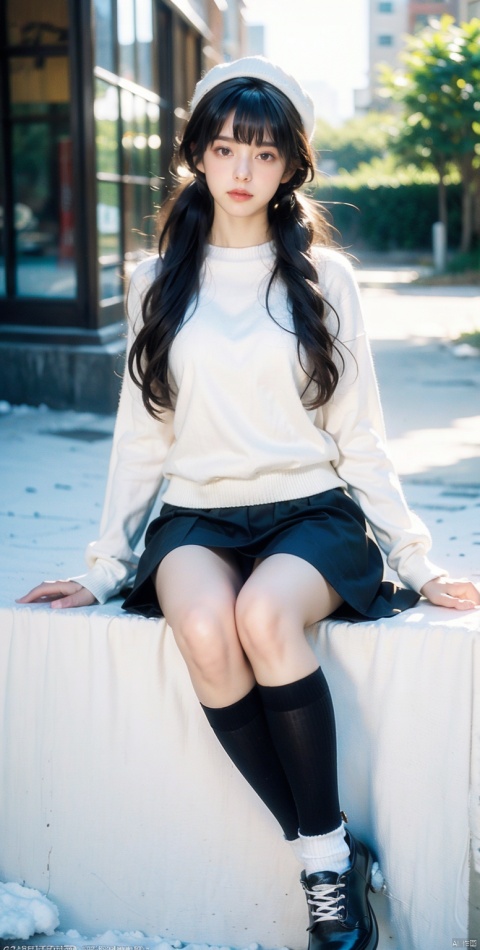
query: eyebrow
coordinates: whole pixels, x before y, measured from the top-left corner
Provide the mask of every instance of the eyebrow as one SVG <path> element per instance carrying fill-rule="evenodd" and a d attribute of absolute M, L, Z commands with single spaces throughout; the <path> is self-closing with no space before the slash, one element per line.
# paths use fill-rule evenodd
<path fill-rule="evenodd" d="M 217 135 L 214 140 L 215 141 L 220 140 L 228 142 L 234 142 L 237 140 L 233 136 L 231 137 L 223 135 Z M 277 148 L 276 143 L 268 141 L 264 141 L 257 147 L 268 147 Z"/>

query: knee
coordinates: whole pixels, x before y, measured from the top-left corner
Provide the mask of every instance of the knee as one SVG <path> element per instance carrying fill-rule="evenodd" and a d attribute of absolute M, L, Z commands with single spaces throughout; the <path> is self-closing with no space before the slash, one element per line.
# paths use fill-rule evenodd
<path fill-rule="evenodd" d="M 188 666 L 210 682 L 222 681 L 231 666 L 234 638 L 233 605 L 219 605 L 199 604 L 185 609 L 177 620 L 174 632 L 177 644 Z"/>
<path fill-rule="evenodd" d="M 239 639 L 246 654 L 252 662 L 281 656 L 284 648 L 285 638 L 285 630 L 288 625 L 282 605 L 273 598 L 268 591 L 240 591 L 236 604 L 235 616 Z"/>

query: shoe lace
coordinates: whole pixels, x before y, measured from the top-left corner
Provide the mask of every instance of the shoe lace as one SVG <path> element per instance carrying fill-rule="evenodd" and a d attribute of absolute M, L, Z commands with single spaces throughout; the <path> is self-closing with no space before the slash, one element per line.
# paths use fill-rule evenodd
<path fill-rule="evenodd" d="M 311 914 L 315 919 L 314 924 L 320 921 L 341 920 L 341 911 L 344 910 L 344 905 L 339 903 L 344 894 L 340 891 L 345 888 L 345 884 L 329 883 L 315 885 L 310 889 L 306 889 L 307 899 L 307 903 L 312 907 Z"/>

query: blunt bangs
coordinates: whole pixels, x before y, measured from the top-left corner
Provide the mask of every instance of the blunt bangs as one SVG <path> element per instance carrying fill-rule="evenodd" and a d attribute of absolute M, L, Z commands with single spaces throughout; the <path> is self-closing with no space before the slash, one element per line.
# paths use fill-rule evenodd
<path fill-rule="evenodd" d="M 288 133 L 288 126 L 284 113 L 279 115 L 279 110 L 274 108 L 274 103 L 268 101 L 259 89 L 246 89 L 236 96 L 230 96 L 231 101 L 225 103 L 225 107 L 215 123 L 208 144 L 218 137 L 229 115 L 233 112 L 233 132 L 234 138 L 237 142 L 250 145 L 254 141 L 256 146 L 261 146 L 266 141 L 273 143 L 283 155 L 282 150 L 285 146 Z"/>

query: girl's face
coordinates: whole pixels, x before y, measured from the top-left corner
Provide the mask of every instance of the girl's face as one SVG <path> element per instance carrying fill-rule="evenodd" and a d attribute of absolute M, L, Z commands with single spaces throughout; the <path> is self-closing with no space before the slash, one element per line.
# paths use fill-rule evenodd
<path fill-rule="evenodd" d="M 205 176 L 207 185 L 214 201 L 215 215 L 226 216 L 231 219 L 250 219 L 267 218 L 267 206 L 281 184 L 289 180 L 293 171 L 287 171 L 285 162 L 274 142 L 270 141 L 268 135 L 261 145 L 257 145 L 254 139 L 250 144 L 238 142 L 233 137 L 233 113 L 226 121 L 217 138 L 209 145 L 197 167 Z"/>

